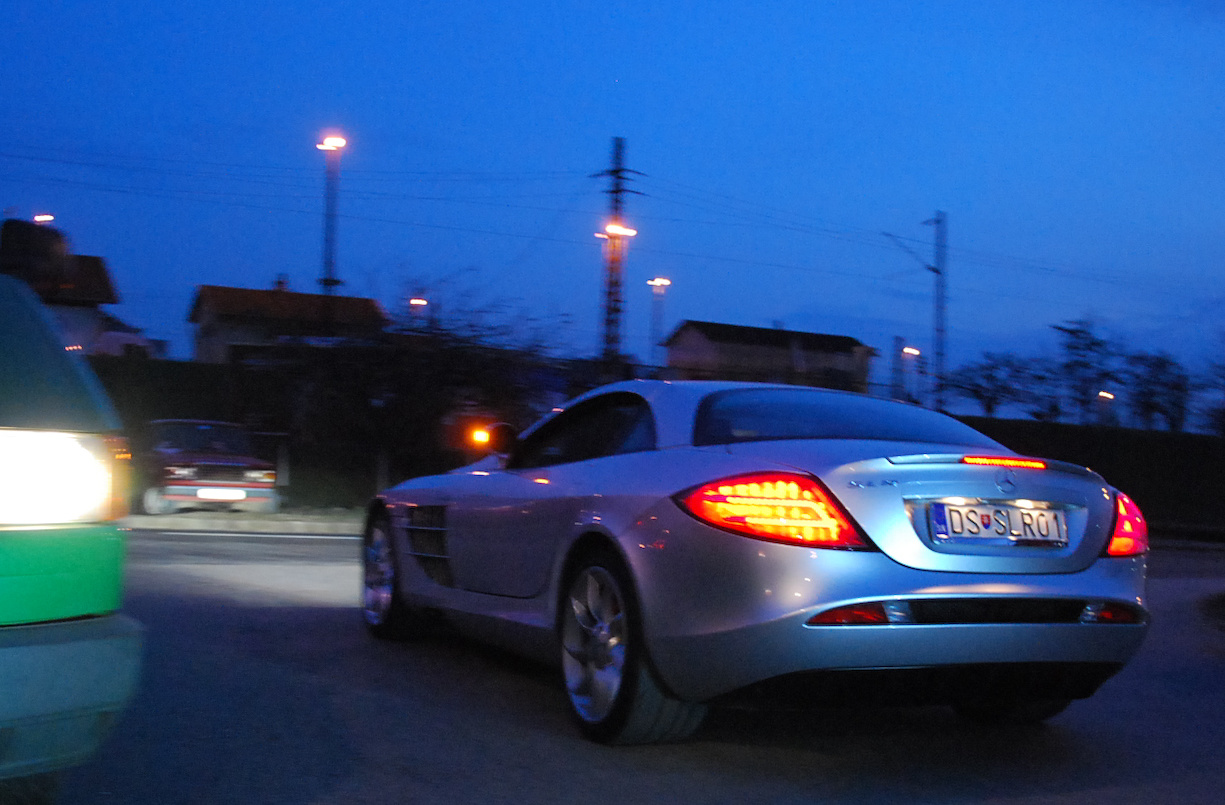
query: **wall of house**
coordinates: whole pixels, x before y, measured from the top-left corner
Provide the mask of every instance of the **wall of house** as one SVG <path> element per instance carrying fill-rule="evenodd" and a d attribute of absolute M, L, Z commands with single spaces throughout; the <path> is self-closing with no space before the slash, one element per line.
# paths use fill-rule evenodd
<path fill-rule="evenodd" d="M 684 376 L 802 383 L 865 391 L 873 350 L 868 347 L 857 348 L 852 352 L 827 352 L 803 349 L 797 341 L 785 347 L 712 342 L 699 332 L 689 330 L 677 334 L 668 350 L 667 366 L 677 369 Z"/>

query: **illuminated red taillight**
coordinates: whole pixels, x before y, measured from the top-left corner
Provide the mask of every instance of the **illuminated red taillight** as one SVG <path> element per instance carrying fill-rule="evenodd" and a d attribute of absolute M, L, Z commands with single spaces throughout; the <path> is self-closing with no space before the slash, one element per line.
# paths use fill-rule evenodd
<path fill-rule="evenodd" d="M 868 625 L 887 624 L 891 622 L 882 603 L 876 602 L 869 602 L 843 606 L 820 613 L 808 619 L 807 624 L 812 626 L 823 625 Z"/>
<path fill-rule="evenodd" d="M 814 477 L 793 473 L 759 473 L 734 477 L 706 484 L 677 496 L 677 502 L 695 517 L 711 525 L 755 538 L 814 547 L 856 549 L 871 548 L 827 490 Z"/>
<path fill-rule="evenodd" d="M 1132 556 L 1147 553 L 1149 545 L 1147 525 L 1144 517 L 1138 506 L 1126 495 L 1120 492 L 1116 497 L 1116 513 L 1114 529 L 1106 551 L 1108 556 Z"/>
<path fill-rule="evenodd" d="M 1047 466 L 1046 462 L 1038 459 L 1001 456 L 966 456 L 962 458 L 962 463 L 972 465 L 1045 470 Z"/>

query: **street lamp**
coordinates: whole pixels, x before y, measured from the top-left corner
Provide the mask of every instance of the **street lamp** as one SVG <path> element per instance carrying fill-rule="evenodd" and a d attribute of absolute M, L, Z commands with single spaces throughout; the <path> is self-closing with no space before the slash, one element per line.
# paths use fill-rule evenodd
<path fill-rule="evenodd" d="M 669 279 L 662 277 L 656 277 L 646 282 L 652 289 L 653 298 L 650 337 L 653 362 L 657 367 L 661 365 L 662 349 L 661 343 L 663 324 L 665 291 L 672 284 Z"/>
<path fill-rule="evenodd" d="M 33 216 L 33 221 L 38 224 L 45 224 L 53 222 L 55 220 L 55 216 L 51 214 L 37 214 Z"/>
<path fill-rule="evenodd" d="M 341 154 L 348 142 L 343 136 L 329 135 L 316 145 L 317 149 L 325 152 L 326 169 L 324 224 L 323 263 L 323 275 L 319 282 L 325 295 L 332 294 L 334 288 L 343 283 L 335 275 L 335 240 L 337 193 L 339 180 Z"/>

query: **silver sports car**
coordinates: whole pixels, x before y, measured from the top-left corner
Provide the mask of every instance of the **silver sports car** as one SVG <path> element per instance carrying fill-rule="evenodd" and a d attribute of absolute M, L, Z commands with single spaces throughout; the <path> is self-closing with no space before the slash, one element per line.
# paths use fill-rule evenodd
<path fill-rule="evenodd" d="M 945 702 L 975 721 L 1039 721 L 1061 712 L 1071 700 L 1090 696 L 1136 652 L 1148 627 L 1145 593 L 1147 526 L 1136 504 L 1087 468 L 1021 456 L 948 416 L 910 405 L 814 388 L 743 383 L 631 381 L 598 388 L 555 410 L 517 438 L 493 439 L 493 455 L 445 475 L 409 479 L 372 502 L 365 531 L 364 615 L 376 637 L 409 636 L 437 615 L 488 640 L 561 664 L 572 714 L 585 736 L 605 743 L 639 743 L 681 739 L 695 731 L 712 701 Z"/>

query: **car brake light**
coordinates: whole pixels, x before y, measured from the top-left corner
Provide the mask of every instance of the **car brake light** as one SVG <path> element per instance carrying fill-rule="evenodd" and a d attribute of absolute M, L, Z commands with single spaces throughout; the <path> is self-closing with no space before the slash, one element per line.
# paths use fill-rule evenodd
<path fill-rule="evenodd" d="M 1113 532 L 1105 553 L 1110 556 L 1133 556 L 1147 553 L 1149 545 L 1147 525 L 1144 517 L 1138 506 L 1126 495 L 1120 492 L 1116 497 L 1116 514 Z"/>
<path fill-rule="evenodd" d="M 1000 456 L 964 456 L 961 461 L 965 464 L 971 465 L 1004 467 L 1009 468 L 1018 468 L 1043 470 L 1047 468 L 1046 462 L 1038 459 Z"/>
<path fill-rule="evenodd" d="M 759 539 L 823 548 L 868 549 L 872 548 L 832 497 L 814 477 L 792 473 L 761 473 L 733 477 L 709 483 L 678 495 L 676 501 L 687 511 L 698 519 L 720 528 Z"/>

